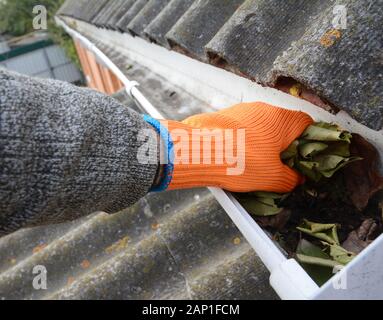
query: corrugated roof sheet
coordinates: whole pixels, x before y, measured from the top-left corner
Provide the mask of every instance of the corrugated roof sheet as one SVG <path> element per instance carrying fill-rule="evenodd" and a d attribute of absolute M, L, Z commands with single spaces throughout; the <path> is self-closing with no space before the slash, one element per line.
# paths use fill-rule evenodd
<path fill-rule="evenodd" d="M 188 299 L 272 299 L 277 298 L 268 281 L 269 273 L 255 253 L 207 189 L 195 189 L 150 194 L 131 207 L 114 214 L 97 213 L 70 223 L 21 230 L 0 239 L 0 299 Z M 191 114 L 209 110 L 208 106 L 149 70 L 129 61 L 126 57 L 100 43 L 96 43 L 119 67 L 129 77 L 146 84 L 141 90 L 168 118 L 182 119 Z M 36 265 L 43 265 L 47 270 L 47 290 L 34 290 L 32 284 L 34 275 L 32 271 Z M 139 111 L 133 101 L 121 92 L 116 98 L 126 105 Z"/>
<path fill-rule="evenodd" d="M 135 34 L 184 53 L 195 58 L 229 70 L 268 86 L 277 86 L 280 81 L 292 78 L 311 90 L 337 109 L 345 110 L 358 121 L 376 130 L 381 129 L 383 125 L 383 62 L 382 58 L 383 44 L 383 1 L 341 0 L 314 1 L 294 0 L 279 1 L 247 0 L 187 0 L 157 1 L 139 0 L 133 1 L 129 9 L 125 1 L 121 4 L 118 0 L 111 0 L 105 5 L 104 0 L 97 0 L 90 14 L 84 0 L 68 0 L 59 14 L 91 22 L 96 8 L 115 5 L 121 17 L 117 23 L 110 17 L 101 25 Z M 336 5 L 344 5 L 347 28 L 341 29 L 332 24 L 337 18 L 334 9 Z"/>
<path fill-rule="evenodd" d="M 166 5 L 168 4 L 169 0 L 150 0 L 143 8 L 132 20 L 128 25 L 127 28 L 133 35 L 137 35 L 143 37 L 146 35 L 143 32 L 150 22 L 153 21 Z"/>
<path fill-rule="evenodd" d="M 136 0 L 132 6 L 126 12 L 118 22 L 116 26 L 118 29 L 123 31 L 130 32 L 128 29 L 128 26 L 135 17 L 144 7 L 148 2 L 148 0 Z"/>
<path fill-rule="evenodd" d="M 124 15 L 128 9 L 130 9 L 133 4 L 134 4 L 135 0 L 123 0 L 121 1 L 116 1 L 116 4 L 113 9 L 110 16 L 108 18 L 106 25 L 113 29 L 118 30 L 118 28 L 116 25 Z"/>
<path fill-rule="evenodd" d="M 327 6 L 326 2 L 318 0 L 309 1 L 301 0 L 292 0 L 282 1 L 276 0 L 264 1 L 252 0 L 247 2 L 238 10 L 237 10 L 228 22 L 215 36 L 206 47 L 211 62 L 226 65 L 263 83 L 270 82 L 270 72 L 273 68 L 274 61 L 278 56 L 290 46 L 291 42 L 300 38 L 301 34 L 305 31 L 303 27 L 310 23 L 309 21 L 313 19 L 313 12 L 320 12 L 323 8 Z M 291 6 L 295 6 L 300 10 L 291 10 Z"/>
<path fill-rule="evenodd" d="M 169 44 L 165 36 L 173 26 L 179 19 L 190 7 L 195 0 L 171 0 L 170 2 L 144 30 L 145 35 L 153 42 L 160 44 L 165 47 L 169 47 Z"/>
<path fill-rule="evenodd" d="M 205 45 L 209 42 L 225 23 L 234 13 L 243 2 L 243 0 L 196 0 L 192 5 L 170 30 L 166 36 L 171 45 L 171 47 L 201 60 L 205 61 L 207 57 L 206 56 L 204 50 Z"/>

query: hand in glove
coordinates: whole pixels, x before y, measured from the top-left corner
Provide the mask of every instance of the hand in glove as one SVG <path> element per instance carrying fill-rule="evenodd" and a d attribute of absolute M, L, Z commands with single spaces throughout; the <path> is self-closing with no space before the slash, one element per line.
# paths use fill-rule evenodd
<path fill-rule="evenodd" d="M 313 121 L 310 116 L 303 112 L 289 110 L 269 105 L 265 103 L 256 102 L 254 103 L 242 103 L 216 112 L 194 115 L 181 122 L 169 120 L 155 120 L 147 116 L 146 120 L 157 128 L 166 142 L 170 161 L 165 165 L 164 176 L 158 190 L 214 186 L 235 192 L 266 191 L 286 193 L 290 191 L 304 180 L 297 172 L 282 163 L 280 155 Z M 160 127 L 168 130 L 159 130 Z"/>

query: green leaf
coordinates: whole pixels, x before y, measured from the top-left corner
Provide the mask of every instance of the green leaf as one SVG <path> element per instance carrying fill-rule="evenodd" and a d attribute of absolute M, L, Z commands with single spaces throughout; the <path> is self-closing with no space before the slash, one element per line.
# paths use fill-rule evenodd
<path fill-rule="evenodd" d="M 297 260 L 302 263 L 310 264 L 325 267 L 329 267 L 333 268 L 334 267 L 339 266 L 339 263 L 333 260 L 329 259 L 320 258 L 304 255 L 300 254 L 296 254 Z"/>
<path fill-rule="evenodd" d="M 318 239 L 322 240 L 331 244 L 335 244 L 336 243 L 334 239 L 330 236 L 325 233 L 313 233 L 311 230 L 300 227 L 297 227 L 298 230 L 304 233 L 312 236 Z"/>
<path fill-rule="evenodd" d="M 341 130 L 336 124 L 321 122 L 317 122 L 308 127 L 298 139 L 292 142 L 288 148 L 281 155 L 283 162 L 290 167 L 296 170 L 314 182 L 319 182 L 322 177 L 331 178 L 335 172 L 342 168 L 349 163 L 361 159 L 354 157 L 350 157 L 350 151 L 349 149 L 352 136 L 349 132 Z"/>
<path fill-rule="evenodd" d="M 337 171 L 343 167 L 348 163 L 350 163 L 354 161 L 360 160 L 362 159 L 358 157 L 354 157 L 346 158 L 335 155 L 319 155 L 314 157 L 315 162 L 319 164 L 316 166 L 316 170 L 320 172 L 321 174 L 327 178 L 329 178 Z"/>
<path fill-rule="evenodd" d="M 341 140 L 345 141 L 349 143 L 351 143 L 352 135 L 350 132 L 344 131 L 341 134 Z"/>
<path fill-rule="evenodd" d="M 296 253 L 296 259 L 302 266 L 305 270 L 320 287 L 322 285 L 333 276 L 333 272 L 334 268 L 340 265 L 344 265 L 342 262 L 334 259 L 318 246 L 313 244 L 305 239 L 301 239 L 297 246 Z M 323 245 L 328 246 L 328 244 L 322 242 Z"/>
<path fill-rule="evenodd" d="M 269 198 L 253 199 L 248 198 L 246 199 L 241 200 L 241 203 L 246 210 L 251 214 L 258 216 L 266 216 L 275 215 L 279 213 L 284 208 L 279 208 L 275 203 L 273 199 Z"/>
<path fill-rule="evenodd" d="M 349 262 L 355 257 L 354 253 L 348 251 L 340 246 L 339 239 L 337 233 L 337 224 L 324 224 L 312 222 L 304 219 L 301 227 L 297 227 L 298 230 L 314 237 L 321 240 L 322 245 L 329 248 L 329 254 L 332 259 L 338 264 L 346 265 Z M 316 259 L 310 261 L 307 257 L 301 257 L 303 262 L 307 263 L 324 265 L 323 260 L 322 262 L 317 260 L 319 258 L 328 258 L 328 255 L 324 255 L 325 253 L 323 252 L 319 254 L 318 248 L 314 248 L 313 246 L 309 247 L 307 243 L 303 243 L 299 248 L 299 252 L 302 252 L 306 255 L 312 255 L 316 257 Z"/>
<path fill-rule="evenodd" d="M 282 194 L 270 192 L 258 191 L 250 193 L 255 197 L 258 198 L 269 198 L 277 200 L 277 199 L 281 199 L 287 196 L 285 195 L 287 194 Z"/>
<path fill-rule="evenodd" d="M 340 264 L 332 260 L 330 256 L 324 252 L 321 248 L 302 238 L 298 244 L 296 252 L 298 261 L 304 263 L 316 265 L 320 266 L 333 267 Z"/>
<path fill-rule="evenodd" d="M 336 224 L 326 224 L 310 222 L 306 220 L 306 223 L 310 225 L 310 229 L 315 233 L 332 230 L 336 229 Z"/>
<path fill-rule="evenodd" d="M 331 259 L 329 255 L 322 250 L 321 248 L 302 238 L 299 242 L 297 248 L 296 253 L 302 254 L 307 256 L 311 256 L 319 258 L 327 259 Z"/>
<path fill-rule="evenodd" d="M 296 163 L 296 167 L 299 172 L 310 179 L 317 182 L 321 179 L 322 175 L 317 171 L 315 169 L 318 165 L 319 164 L 312 161 L 300 161 Z"/>
<path fill-rule="evenodd" d="M 299 142 L 300 141 L 296 140 L 292 142 L 286 150 L 282 152 L 281 157 L 282 160 L 285 160 L 293 158 L 297 155 L 298 151 L 298 148 Z"/>
<path fill-rule="evenodd" d="M 315 223 L 305 219 L 304 218 L 303 223 L 300 227 L 297 227 L 298 230 L 304 233 L 326 242 L 330 244 L 335 244 L 339 245 L 339 241 L 337 233 L 337 228 L 336 224 L 325 224 Z"/>
<path fill-rule="evenodd" d="M 335 155 L 320 155 L 315 157 L 315 160 L 318 164 L 317 169 L 322 172 L 323 171 L 329 171 L 334 169 L 343 162 L 348 160 L 346 158 Z"/>
<path fill-rule="evenodd" d="M 343 265 L 345 265 L 351 261 L 356 255 L 353 253 L 349 251 L 348 251 L 339 245 L 331 245 L 329 246 L 330 250 L 330 255 L 334 260 Z"/>
<path fill-rule="evenodd" d="M 309 170 L 313 170 L 320 165 L 318 164 L 320 163 L 313 161 L 299 161 L 300 164 L 305 168 Z"/>
<path fill-rule="evenodd" d="M 289 194 L 281 194 L 270 192 L 258 191 L 247 194 L 250 195 L 241 199 L 241 203 L 245 208 L 250 213 L 257 216 L 266 216 L 275 215 L 281 212 L 283 208 L 279 208 L 277 204 L 281 200 Z"/>
<path fill-rule="evenodd" d="M 336 129 L 334 128 L 326 128 L 317 124 L 312 124 L 314 125 L 311 125 L 305 130 L 301 136 L 301 138 L 309 140 L 320 141 L 347 141 L 349 144 L 351 140 L 351 134 L 345 131 L 334 130 Z"/>
<path fill-rule="evenodd" d="M 320 142 L 310 142 L 302 145 L 299 148 L 300 155 L 305 158 L 308 158 L 326 149 L 328 146 L 327 144 Z"/>
<path fill-rule="evenodd" d="M 338 141 L 334 142 L 327 142 L 328 147 L 324 153 L 330 155 L 335 155 L 343 157 L 350 157 L 350 152 L 349 147 L 350 149 L 350 145 L 348 142 L 344 141 Z"/>
<path fill-rule="evenodd" d="M 327 129 L 335 131 L 341 131 L 340 127 L 337 124 L 333 123 L 324 122 L 320 121 L 321 122 L 316 122 L 314 125 L 318 127 Z"/>

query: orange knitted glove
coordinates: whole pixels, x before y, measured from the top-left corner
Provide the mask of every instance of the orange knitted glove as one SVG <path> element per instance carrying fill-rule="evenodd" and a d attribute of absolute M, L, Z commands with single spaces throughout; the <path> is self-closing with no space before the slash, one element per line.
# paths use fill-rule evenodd
<path fill-rule="evenodd" d="M 180 122 L 168 120 L 161 120 L 161 125 L 167 129 L 173 143 L 172 156 L 173 166 L 167 174 L 168 185 L 167 189 L 178 189 L 208 186 L 216 186 L 234 192 L 267 191 L 286 193 L 304 180 L 299 174 L 281 162 L 280 155 L 313 121 L 306 113 L 284 109 L 259 102 L 253 103 L 242 103 L 217 112 L 195 115 Z"/>

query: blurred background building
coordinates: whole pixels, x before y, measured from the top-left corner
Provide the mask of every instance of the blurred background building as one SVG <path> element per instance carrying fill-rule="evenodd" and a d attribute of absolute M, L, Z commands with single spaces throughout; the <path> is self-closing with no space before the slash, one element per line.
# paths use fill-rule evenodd
<path fill-rule="evenodd" d="M 47 33 L 35 32 L 19 37 L 8 37 L 2 36 L 0 39 L 0 65 L 10 70 L 36 77 L 56 79 L 72 83 L 79 84 L 83 83 L 83 77 L 76 65 L 69 60 L 62 48 L 54 44 Z"/>

